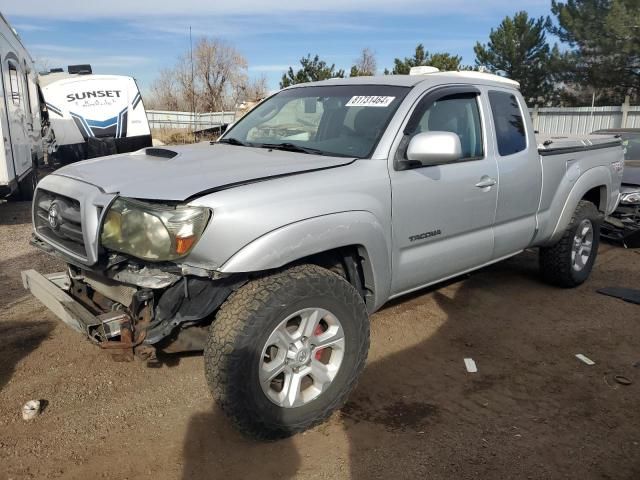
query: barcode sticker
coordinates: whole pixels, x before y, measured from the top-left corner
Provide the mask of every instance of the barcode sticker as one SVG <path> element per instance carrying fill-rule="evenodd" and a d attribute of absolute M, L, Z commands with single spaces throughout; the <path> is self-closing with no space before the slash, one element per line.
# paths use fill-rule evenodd
<path fill-rule="evenodd" d="M 347 107 L 388 107 L 393 101 L 397 97 L 391 96 L 353 96 L 346 104 Z"/>

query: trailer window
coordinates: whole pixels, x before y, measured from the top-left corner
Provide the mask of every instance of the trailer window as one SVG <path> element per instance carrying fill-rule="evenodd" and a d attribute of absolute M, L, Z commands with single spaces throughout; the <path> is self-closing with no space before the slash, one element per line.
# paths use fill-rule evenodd
<path fill-rule="evenodd" d="M 526 149 L 526 135 L 524 123 L 521 111 L 516 96 L 509 93 L 497 91 L 489 91 L 489 97 L 493 118 L 495 126 L 499 155 L 504 156 L 515 154 Z"/>
<path fill-rule="evenodd" d="M 20 104 L 20 96 L 19 79 L 17 67 L 15 64 L 10 62 L 8 65 L 9 69 L 9 75 L 11 95 L 12 101 L 14 105 L 19 106 Z"/>

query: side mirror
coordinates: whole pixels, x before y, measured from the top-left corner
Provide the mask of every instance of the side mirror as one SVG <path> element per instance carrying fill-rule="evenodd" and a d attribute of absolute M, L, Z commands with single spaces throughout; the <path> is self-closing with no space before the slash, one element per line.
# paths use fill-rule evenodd
<path fill-rule="evenodd" d="M 417 163 L 423 166 L 431 166 L 456 162 L 462 158 L 462 150 L 459 136 L 455 133 L 443 131 L 431 131 L 417 134 L 411 139 L 407 149 L 406 157 L 407 159 L 406 163 L 413 164 Z"/>

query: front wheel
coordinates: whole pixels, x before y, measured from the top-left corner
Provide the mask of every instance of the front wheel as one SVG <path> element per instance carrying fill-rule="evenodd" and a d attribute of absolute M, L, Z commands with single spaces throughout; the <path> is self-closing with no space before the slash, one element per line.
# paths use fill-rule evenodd
<path fill-rule="evenodd" d="M 339 275 L 315 265 L 300 265 L 251 281 L 232 294 L 220 308 L 211 326 L 205 352 L 205 374 L 213 396 L 225 412 L 242 432 L 256 438 L 271 439 L 287 437 L 321 422 L 345 402 L 365 364 L 369 343 L 369 323 L 364 301 L 355 288 Z"/>
<path fill-rule="evenodd" d="M 602 221 L 602 215 L 593 203 L 583 200 L 577 206 L 570 223 L 559 242 L 552 246 L 540 249 L 540 268 L 544 280 L 553 285 L 569 288 L 582 284 L 590 275 L 596 258 L 600 240 L 600 228 Z"/>

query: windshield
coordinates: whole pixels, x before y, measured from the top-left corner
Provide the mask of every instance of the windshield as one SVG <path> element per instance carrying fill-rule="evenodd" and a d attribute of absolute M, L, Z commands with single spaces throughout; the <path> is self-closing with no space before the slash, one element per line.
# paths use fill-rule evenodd
<path fill-rule="evenodd" d="M 251 111 L 236 123 L 220 141 L 225 143 L 257 147 L 272 148 L 324 155 L 364 158 L 370 157 L 398 106 L 410 89 L 406 87 L 375 85 L 342 85 L 338 86 L 317 86 L 299 87 L 285 90 L 268 99 Z"/>

